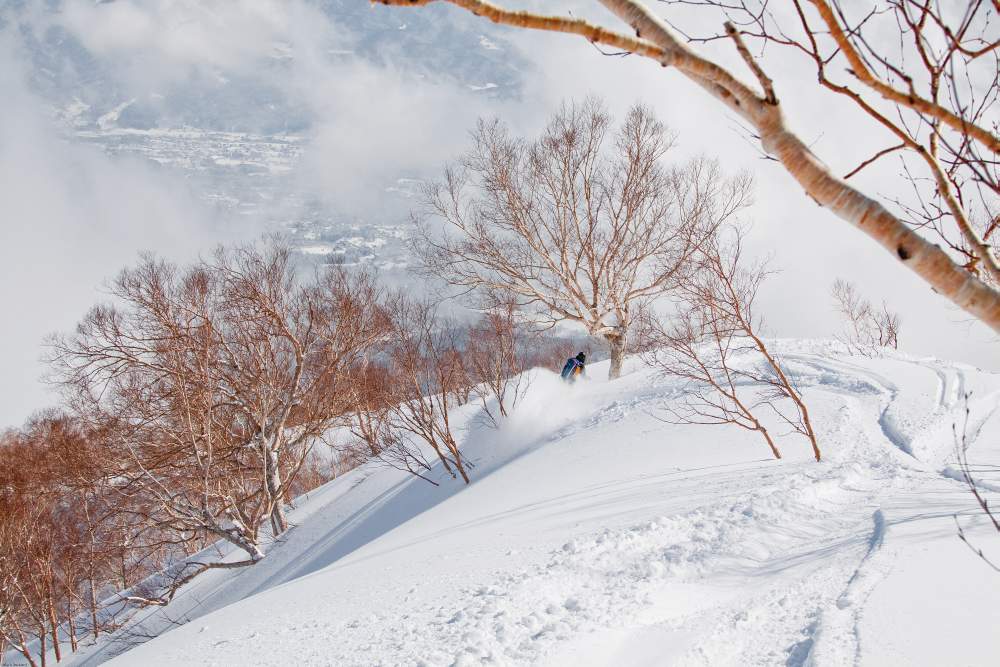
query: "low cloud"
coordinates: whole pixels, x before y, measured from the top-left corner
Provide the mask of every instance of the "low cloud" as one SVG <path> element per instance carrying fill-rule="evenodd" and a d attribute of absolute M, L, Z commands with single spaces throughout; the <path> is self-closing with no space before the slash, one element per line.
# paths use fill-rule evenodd
<path fill-rule="evenodd" d="M 192 69 L 223 69 L 232 72 L 251 72 L 262 60 L 282 56 L 282 47 L 292 39 L 297 22 L 322 17 L 301 3 L 288 3 L 275 0 L 150 0 L 142 2 L 95 3 L 90 0 L 68 0 L 51 20 L 51 24 L 61 26 L 79 39 L 88 52 L 113 64 L 129 85 L 176 82 L 188 77 Z"/>
<path fill-rule="evenodd" d="M 223 240 L 257 236 L 262 218 L 282 219 L 297 197 L 323 200 L 336 212 L 374 222 L 404 222 L 410 201 L 386 191 L 400 177 L 428 177 L 460 149 L 476 116 L 493 108 L 486 98 L 452 80 L 430 81 L 414 69 L 373 62 L 354 52 L 356 37 L 309 2 L 256 0 L 206 2 L 153 0 L 107 3 L 67 0 L 54 13 L 37 6 L 23 7 L 0 33 L 0 89 L 4 90 L 6 118 L 0 129 L 0 217 L 4 222 L 0 259 L 5 272 L 0 294 L 9 314 L 0 361 L 0 427 L 19 423 L 32 411 L 56 403 L 56 397 L 38 380 L 46 370 L 40 362 L 45 335 L 71 329 L 89 307 L 104 298 L 100 287 L 145 249 L 183 262 Z M 108 82 L 111 106 L 137 98 L 149 105 L 192 82 L 210 80 L 223 92 L 227 77 L 242 76 L 257 86 L 280 92 L 286 105 L 311 123 L 303 133 L 303 156 L 286 177 L 290 197 L 257 202 L 257 219 L 234 218 L 204 201 L 198 173 L 163 167 L 141 157 L 110 156 L 98 145 L 81 143 L 54 120 L 53 99 L 42 98 L 32 84 L 39 67 L 24 42 L 25 30 L 41 45 L 60 29 L 90 54 L 83 61 Z M 110 109 L 94 109 L 94 116 L 104 114 Z"/>
<path fill-rule="evenodd" d="M 0 303 L 4 304 L 5 323 L 0 354 L 0 427 L 17 423 L 34 410 L 52 404 L 56 400 L 38 381 L 45 369 L 40 362 L 43 338 L 51 332 L 70 329 L 90 305 L 101 299 L 100 285 L 145 249 L 176 259 L 189 258 L 234 233 L 215 219 L 213 212 L 191 195 L 183 181 L 141 159 L 108 156 L 97 147 L 72 142 L 63 137 L 49 117 L 49 109 L 26 85 L 24 67 L 8 33 L 0 33 L 0 90 L 4 91 L 5 122 L 0 125 L 0 226 L 0 265 L 4 274 L 0 286 Z"/>
<path fill-rule="evenodd" d="M 453 158 L 466 147 L 477 117 L 499 111 L 494 104 L 483 101 L 451 84 L 422 83 L 400 73 L 359 62 L 354 66 L 318 74 L 314 80 L 320 84 L 308 100 L 320 112 L 305 151 L 300 173 L 304 187 L 327 199 L 334 207 L 351 215 L 363 216 L 371 221 L 380 215 L 403 216 L 409 203 L 387 193 L 386 188 L 395 185 L 394 180 L 400 177 L 422 179 L 439 177 L 442 164 Z"/>
<path fill-rule="evenodd" d="M 751 169 L 758 181 L 751 251 L 772 254 L 781 273 L 764 288 L 759 302 L 775 335 L 830 336 L 838 329 L 828 289 L 836 277 L 853 280 L 872 301 L 887 300 L 903 317 L 901 340 L 905 349 L 999 367 L 994 335 L 957 312 L 858 231 L 813 204 L 778 166 L 766 161 L 723 107 L 677 73 L 638 58 L 604 57 L 583 40 L 569 36 L 494 29 L 480 18 L 470 34 L 474 49 L 480 32 L 512 62 L 526 58 L 517 95 L 495 96 L 486 84 L 410 66 L 410 53 L 394 46 L 396 17 L 400 28 L 433 10 L 435 39 L 451 36 L 449 23 L 465 15 L 453 8 L 371 9 L 381 17 L 396 12 L 379 34 L 379 54 L 365 53 L 369 16 L 356 17 L 359 33 L 305 0 L 142 0 L 108 3 L 66 0 L 54 14 L 36 4 L 26 8 L 22 24 L 0 33 L 0 83 L 8 116 L 0 127 L 2 300 L 8 309 L 0 363 L 0 425 L 17 423 L 32 410 L 54 401 L 38 383 L 42 336 L 70 328 L 101 295 L 98 286 L 146 248 L 183 260 L 223 239 L 254 234 L 257 226 L 229 227 L 192 189 L 177 170 L 160 169 L 146 160 L 107 156 L 101 149 L 66 140 L 50 119 L 51 111 L 26 83 L 28 68 L 16 32 L 26 25 L 40 34 L 55 26 L 79 40 L 114 87 L 114 106 L 136 98 L 149 105 L 196 80 L 227 89 L 229 77 L 240 77 L 275 93 L 303 125 L 302 156 L 288 177 L 295 196 L 317 198 L 342 215 L 372 222 L 404 222 L 411 201 L 386 191 L 400 178 L 434 178 L 444 163 L 465 149 L 477 116 L 500 115 L 517 131 L 533 135 L 562 100 L 599 93 L 619 117 L 636 100 L 650 104 L 679 135 L 678 159 L 703 153 L 720 158 L 726 170 Z M 849 169 L 868 145 L 882 146 L 877 133 L 859 134 L 857 119 L 844 104 L 793 92 L 812 83 L 816 75 L 789 62 L 773 75 L 792 124 L 837 171 Z M 727 41 L 705 46 L 720 60 L 742 72 L 742 64 Z M 862 181 L 870 192 L 895 177 L 891 170 L 866 172 Z M 605 12 L 585 13 L 594 3 L 574 3 L 574 13 L 594 20 L 608 16 Z M 247 114 L 273 100 L 246 99 Z M 287 202 L 275 201 L 269 214 L 278 218 Z"/>

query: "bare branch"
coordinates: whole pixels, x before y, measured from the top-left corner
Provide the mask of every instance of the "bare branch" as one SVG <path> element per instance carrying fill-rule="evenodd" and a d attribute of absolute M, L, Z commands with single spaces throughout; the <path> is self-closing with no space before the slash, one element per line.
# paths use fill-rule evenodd
<path fill-rule="evenodd" d="M 1000 270 L 989 246 L 981 242 L 946 172 L 937 167 L 934 146 L 922 152 L 912 135 L 914 129 L 890 121 L 849 87 L 832 84 L 825 74 L 827 66 L 842 49 L 829 54 L 820 53 L 819 31 L 813 28 L 797 0 L 795 6 L 809 40 L 805 43 L 783 37 L 774 38 L 815 59 L 821 84 L 839 94 L 848 95 L 866 113 L 919 153 L 938 182 L 938 188 L 971 252 L 976 252 L 977 262 L 957 263 L 948 252 L 926 238 L 875 200 L 835 176 L 788 127 L 779 104 L 757 94 L 728 71 L 695 53 L 670 27 L 639 0 L 600 0 L 602 4 L 632 28 L 641 43 L 628 45 L 628 37 L 582 25 L 575 20 L 506 10 L 492 4 L 473 0 L 447 0 L 453 4 L 490 17 L 495 22 L 527 28 L 587 35 L 591 39 L 623 48 L 678 69 L 756 129 L 765 151 L 778 159 L 808 195 L 840 217 L 858 227 L 941 294 L 995 330 L 1000 332 L 1000 292 L 977 277 L 975 270 L 981 263 L 993 281 L 1000 276 Z M 973 144 L 996 153 L 997 139 L 975 122 L 987 106 L 978 105 L 972 115 L 950 110 L 926 97 L 901 93 L 888 84 L 876 86 L 891 101 L 922 116 L 921 126 L 929 122 L 935 137 L 943 126 L 970 138 Z M 838 40 L 865 40 L 859 30 L 877 14 L 871 12 L 852 28 L 838 28 Z M 844 22 L 844 18 L 835 14 L 826 2 L 815 0 L 825 22 Z M 750 19 L 761 27 L 755 33 L 766 39 L 772 39 L 763 22 L 769 14 L 748 12 Z M 861 52 L 852 47 L 850 57 L 857 61 L 856 73 L 871 74 L 871 68 L 862 61 Z M 406 0 L 387 0 L 389 4 L 412 5 Z M 731 10 L 736 11 L 746 6 L 737 2 Z M 897 78 L 902 71 L 888 68 Z M 948 53 L 963 53 L 957 47 Z M 994 84 L 990 99 L 996 96 Z"/>

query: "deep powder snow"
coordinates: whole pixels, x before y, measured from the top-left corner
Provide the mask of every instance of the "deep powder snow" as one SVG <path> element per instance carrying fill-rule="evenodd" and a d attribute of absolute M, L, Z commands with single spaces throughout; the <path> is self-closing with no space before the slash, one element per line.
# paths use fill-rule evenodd
<path fill-rule="evenodd" d="M 971 460 L 995 464 L 1000 457 L 1000 377 L 966 366 L 893 354 L 873 360 L 842 356 L 832 342 L 775 341 L 775 346 L 809 404 L 825 459 L 811 462 L 808 442 L 791 434 L 777 439 L 785 459 L 773 461 L 760 437 L 737 428 L 665 424 L 659 406 L 681 399 L 683 388 L 631 359 L 623 379 L 607 383 L 601 363 L 589 369 L 590 379 L 569 389 L 548 371 L 532 371 L 526 394 L 501 430 L 488 429 L 474 405 L 460 410 L 463 449 L 474 463 L 472 485 L 465 487 L 435 470 L 440 488 L 375 463 L 353 471 L 300 500 L 292 515 L 296 525 L 259 565 L 238 572 L 212 572 L 186 589 L 169 608 L 140 613 L 131 637 L 164 634 L 127 651 L 127 641 L 101 643 L 73 660 L 94 665 L 120 652 L 116 665 L 777 665 L 996 664 L 995 601 L 1000 598 L 1000 578 L 957 539 L 953 515 L 987 553 L 1000 550 L 956 473 L 952 430 L 970 401 Z"/>

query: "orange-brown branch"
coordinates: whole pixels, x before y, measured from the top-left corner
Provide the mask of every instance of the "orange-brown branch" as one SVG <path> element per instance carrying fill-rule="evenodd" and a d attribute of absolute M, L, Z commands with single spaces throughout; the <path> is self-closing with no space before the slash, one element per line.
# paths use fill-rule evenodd
<path fill-rule="evenodd" d="M 870 70 L 845 33 L 834 11 L 826 0 L 811 0 L 831 35 L 851 65 L 853 75 L 888 100 L 932 117 L 941 121 L 956 131 L 968 135 L 985 146 L 994 153 L 1000 153 L 1000 139 L 987 130 L 962 118 L 945 108 L 912 92 L 901 92 L 877 78 Z"/>

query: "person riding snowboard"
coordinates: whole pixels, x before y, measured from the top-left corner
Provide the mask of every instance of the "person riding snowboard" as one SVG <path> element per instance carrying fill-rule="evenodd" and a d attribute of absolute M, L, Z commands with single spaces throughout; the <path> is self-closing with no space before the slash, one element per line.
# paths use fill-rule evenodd
<path fill-rule="evenodd" d="M 562 369 L 561 376 L 564 381 L 571 383 L 575 382 L 578 376 L 584 376 L 586 355 L 582 351 L 574 357 L 569 358 Z"/>

